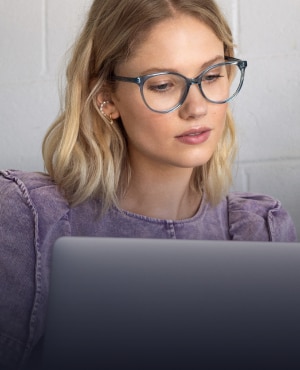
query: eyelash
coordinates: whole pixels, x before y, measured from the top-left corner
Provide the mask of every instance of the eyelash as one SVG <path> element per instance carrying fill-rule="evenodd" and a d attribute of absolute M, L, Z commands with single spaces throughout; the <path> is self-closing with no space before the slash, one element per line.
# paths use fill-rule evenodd
<path fill-rule="evenodd" d="M 163 84 L 151 85 L 150 85 L 148 89 L 152 92 L 164 93 L 168 91 L 169 91 L 169 89 L 174 85 L 170 86 L 170 83 L 161 83 Z M 163 86 L 163 90 L 162 88 Z"/>
<path fill-rule="evenodd" d="M 210 83 L 213 82 L 218 79 L 223 77 L 225 77 L 220 74 L 216 74 L 218 75 L 210 75 L 205 77 L 202 81 Z"/>

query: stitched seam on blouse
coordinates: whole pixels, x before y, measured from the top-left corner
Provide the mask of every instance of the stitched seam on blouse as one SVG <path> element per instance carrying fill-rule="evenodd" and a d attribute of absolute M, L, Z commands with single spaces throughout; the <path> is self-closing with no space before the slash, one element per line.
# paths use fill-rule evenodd
<path fill-rule="evenodd" d="M 34 223 L 34 243 L 36 260 L 35 261 L 35 289 L 30 318 L 29 321 L 29 331 L 24 353 L 22 357 L 22 362 L 26 359 L 27 353 L 30 351 L 34 335 L 35 326 L 36 322 L 39 299 L 41 292 L 41 261 L 39 249 L 39 237 L 38 218 L 38 214 L 36 209 L 32 201 L 28 190 L 23 182 L 18 178 L 12 174 L 8 172 L 3 171 L 2 174 L 8 179 L 14 182 L 19 188 L 25 200 L 27 205 L 31 211 L 33 215 Z"/>
<path fill-rule="evenodd" d="M 227 207 L 227 226 L 228 234 L 230 238 L 230 240 L 233 240 L 234 236 L 231 231 L 231 218 L 230 201 L 229 196 L 226 197 Z"/>
<path fill-rule="evenodd" d="M 273 209 L 269 210 L 267 216 L 267 227 L 269 234 L 270 241 L 272 241 L 276 240 L 276 231 L 273 224 L 274 224 L 274 217 L 273 213 L 277 212 L 280 208 L 281 207 L 281 203 L 278 201 L 277 200 L 276 204 Z"/>
<path fill-rule="evenodd" d="M 139 220 L 145 221 L 154 224 L 158 224 L 162 225 L 166 223 L 167 222 L 173 223 L 173 225 L 179 226 L 185 224 L 192 223 L 196 220 L 200 218 L 203 218 L 207 208 L 207 204 L 205 202 L 205 204 L 201 202 L 201 203 L 198 210 L 195 215 L 190 218 L 181 220 L 171 220 L 157 219 L 138 214 L 133 213 L 125 210 L 120 209 L 114 206 L 112 206 L 113 211 L 117 213 L 120 213 L 126 217 L 133 218 Z"/>
<path fill-rule="evenodd" d="M 174 223 L 173 221 L 166 221 L 165 224 L 166 225 L 166 229 L 170 238 L 172 239 L 176 239 L 176 234 L 175 230 Z"/>

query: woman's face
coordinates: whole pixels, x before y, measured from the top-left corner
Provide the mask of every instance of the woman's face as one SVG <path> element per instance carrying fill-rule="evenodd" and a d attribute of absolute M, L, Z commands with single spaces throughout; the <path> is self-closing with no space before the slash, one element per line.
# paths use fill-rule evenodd
<path fill-rule="evenodd" d="M 227 104 L 213 104 L 204 99 L 197 85 L 192 85 L 184 104 L 175 111 L 164 114 L 151 111 L 144 103 L 137 84 L 125 82 L 117 82 L 117 87 L 111 99 L 115 106 L 116 112 L 113 118 L 120 116 L 127 134 L 130 161 L 132 166 L 142 165 L 146 168 L 152 167 L 165 169 L 169 167 L 192 168 L 205 164 L 211 157 L 222 135 L 225 123 Z M 116 68 L 115 74 L 121 76 L 134 77 L 162 71 L 177 72 L 189 78 L 197 77 L 206 67 L 224 60 L 223 44 L 208 26 L 191 16 L 181 15 L 174 19 L 166 20 L 155 26 L 144 41 L 135 51 L 133 56 Z"/>

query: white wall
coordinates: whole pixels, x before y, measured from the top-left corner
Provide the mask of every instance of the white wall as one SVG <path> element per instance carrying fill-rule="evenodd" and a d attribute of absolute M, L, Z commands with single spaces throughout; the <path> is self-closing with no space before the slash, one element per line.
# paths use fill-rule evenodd
<path fill-rule="evenodd" d="M 237 124 L 240 147 L 235 184 L 234 188 L 243 191 L 263 192 L 279 198 L 293 217 L 300 237 L 300 144 L 300 4 L 299 0 L 270 0 L 217 0 L 227 16 L 234 32 L 238 57 L 248 60 L 249 65 L 246 72 L 246 80 L 242 92 L 233 105 Z M 14 168 L 26 170 L 43 170 L 41 154 L 41 142 L 46 129 L 54 119 L 59 109 L 58 90 L 58 76 L 64 72 L 64 56 L 67 49 L 71 44 L 89 7 L 91 0 L 0 0 L 0 168 Z"/>

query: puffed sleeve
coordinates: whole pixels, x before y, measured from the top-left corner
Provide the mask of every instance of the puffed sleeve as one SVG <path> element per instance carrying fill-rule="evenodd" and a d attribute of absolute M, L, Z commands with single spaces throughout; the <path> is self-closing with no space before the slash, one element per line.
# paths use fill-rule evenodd
<path fill-rule="evenodd" d="M 228 206 L 229 232 L 233 240 L 267 241 L 286 242 L 293 242 L 297 241 L 295 226 L 288 212 L 284 209 L 279 201 L 271 197 L 264 195 L 260 195 L 248 193 L 233 193 L 228 196 Z"/>
<path fill-rule="evenodd" d="M 24 354 L 29 335 L 30 318 L 32 313 L 35 291 L 36 240 L 37 236 L 36 230 L 37 226 L 37 221 L 35 209 L 30 203 L 25 189 L 4 176 L 0 176 L 0 369 L 13 369 L 17 368 Z"/>
<path fill-rule="evenodd" d="M 32 351 L 41 340 L 44 332 L 48 296 L 51 253 L 52 247 L 56 239 L 62 236 L 70 235 L 69 209 L 68 204 L 62 196 L 53 182 L 47 175 L 36 173 L 27 173 L 19 171 L 0 171 L 0 369 L 10 370 L 19 369 L 28 359 Z"/>

